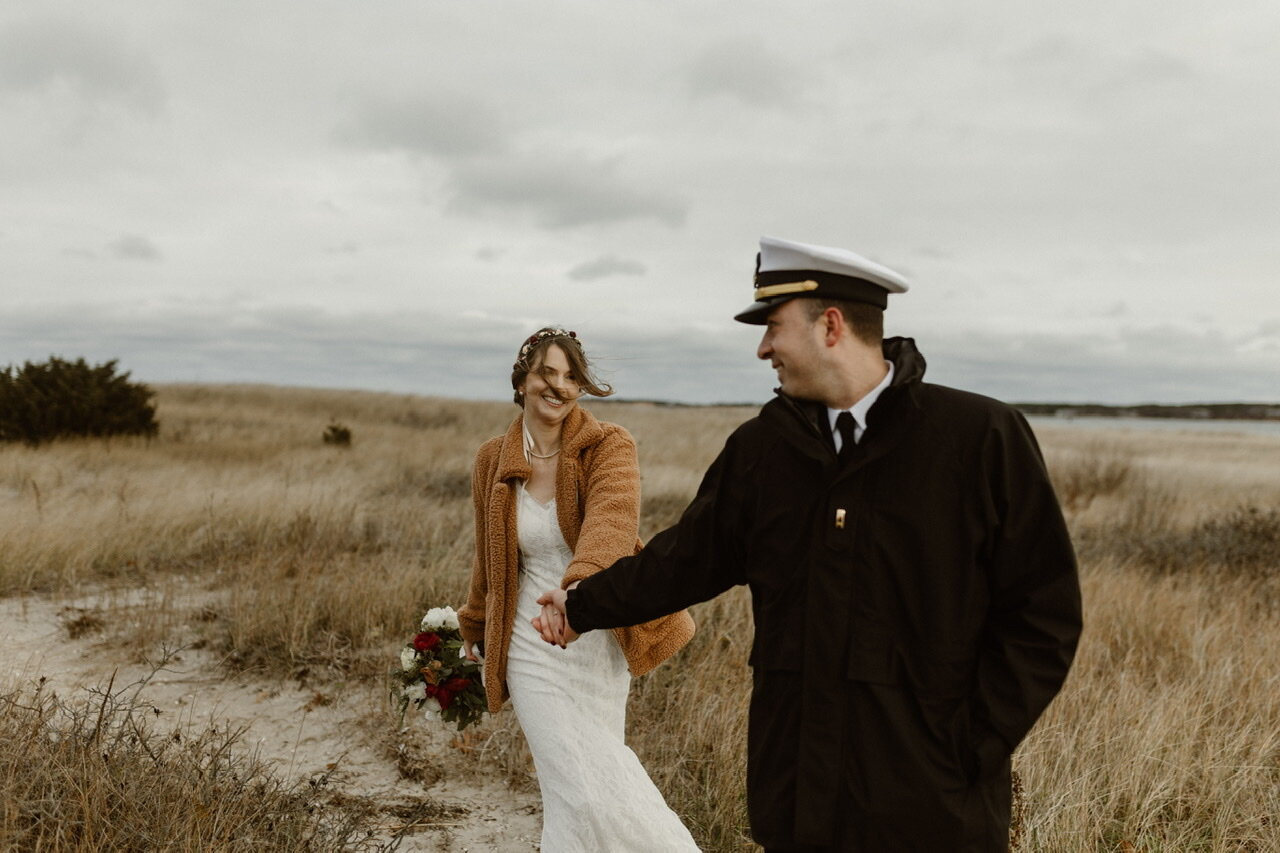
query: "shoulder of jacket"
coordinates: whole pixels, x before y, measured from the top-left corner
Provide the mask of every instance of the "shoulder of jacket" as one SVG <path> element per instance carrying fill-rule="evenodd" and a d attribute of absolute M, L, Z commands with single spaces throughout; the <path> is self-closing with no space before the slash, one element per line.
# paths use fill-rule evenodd
<path fill-rule="evenodd" d="M 1025 418 L 1016 407 L 994 398 L 973 392 L 930 383 L 920 383 L 917 387 L 921 407 L 929 418 L 943 420 L 951 432 L 966 428 L 980 431 L 1013 426 L 1020 428 L 1025 427 Z"/>
<path fill-rule="evenodd" d="M 478 449 L 475 456 L 474 468 L 477 472 L 495 467 L 499 456 L 505 435 L 497 435 L 485 441 Z"/>
<path fill-rule="evenodd" d="M 744 473 L 755 468 L 759 461 L 767 456 L 772 448 L 787 440 L 777 425 L 757 415 L 740 424 L 727 437 L 718 458 L 736 470 Z"/>
<path fill-rule="evenodd" d="M 481 458 L 487 458 L 491 457 L 495 458 L 499 455 L 502 444 L 505 438 L 505 434 L 500 434 L 492 437 L 485 441 L 480 447 L 477 452 L 477 456 Z"/>
<path fill-rule="evenodd" d="M 932 383 L 920 382 L 917 387 L 922 399 L 933 404 L 962 411 L 969 411 L 997 415 L 1013 409 L 1013 407 L 997 399 L 974 392 Z"/>
<path fill-rule="evenodd" d="M 760 415 L 756 415 L 737 426 L 729 436 L 729 441 L 748 441 L 759 440 L 777 431 L 775 427 L 768 424 Z"/>
<path fill-rule="evenodd" d="M 635 440 L 632 434 L 624 427 L 618 424 L 604 421 L 599 422 L 602 432 L 597 444 L 612 443 L 618 443 L 630 445 L 635 445 Z"/>

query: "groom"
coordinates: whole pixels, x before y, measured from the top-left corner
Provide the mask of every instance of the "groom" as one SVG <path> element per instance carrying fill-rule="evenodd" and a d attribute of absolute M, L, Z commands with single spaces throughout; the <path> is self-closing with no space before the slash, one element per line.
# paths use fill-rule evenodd
<path fill-rule="evenodd" d="M 1063 684 L 1082 628 L 1076 560 L 1035 438 L 1019 412 L 992 399 L 924 382 L 925 361 L 910 338 L 881 339 L 887 296 L 908 290 L 898 273 L 846 251 L 763 237 L 755 279 L 755 301 L 735 319 L 766 327 L 756 355 L 771 362 L 780 383 L 776 398 L 730 436 L 677 525 L 655 536 L 645 549 L 570 589 L 547 592 L 539 601 L 556 609 L 552 619 L 534 621 L 546 641 L 564 644 L 587 630 L 632 625 L 704 601 L 739 583 L 750 585 L 756 631 L 750 662 L 753 672 L 748 751 L 748 804 L 753 838 L 769 851 L 995 851 L 1007 850 L 1011 802 L 1010 755 Z"/>

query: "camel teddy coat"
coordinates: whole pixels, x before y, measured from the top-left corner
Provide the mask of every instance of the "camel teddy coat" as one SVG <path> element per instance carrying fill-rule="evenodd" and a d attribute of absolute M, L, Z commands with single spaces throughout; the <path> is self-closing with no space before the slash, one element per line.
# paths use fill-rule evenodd
<path fill-rule="evenodd" d="M 555 493 L 556 509 L 560 530 L 573 555 L 560 584 L 563 588 L 610 566 L 617 559 L 637 553 L 642 546 L 637 534 L 640 503 L 639 471 L 634 440 L 622 426 L 600 421 L 577 405 L 564 419 Z M 458 614 L 463 638 L 484 644 L 484 680 L 490 712 L 498 712 L 508 695 L 505 679 L 508 650 L 512 629 L 534 631 L 530 625 L 514 626 L 519 586 L 519 564 L 516 513 L 516 482 L 528 480 L 532 471 L 523 449 L 523 415 L 519 415 L 504 435 L 492 438 L 479 448 L 474 465 L 472 487 L 475 516 L 475 556 L 468 600 Z M 633 676 L 643 675 L 679 650 L 694 635 L 694 622 L 686 610 L 632 627 L 613 629 Z"/>

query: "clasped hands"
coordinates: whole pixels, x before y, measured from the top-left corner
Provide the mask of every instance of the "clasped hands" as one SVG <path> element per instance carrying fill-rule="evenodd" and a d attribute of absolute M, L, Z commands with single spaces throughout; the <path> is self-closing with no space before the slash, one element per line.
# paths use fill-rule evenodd
<path fill-rule="evenodd" d="M 531 620 L 532 626 L 540 635 L 544 641 L 564 648 L 580 636 L 569 624 L 566 612 L 567 590 L 555 589 L 546 592 L 536 600 L 543 608 L 541 614 Z M 576 581 L 567 588 L 572 589 L 577 586 Z"/>

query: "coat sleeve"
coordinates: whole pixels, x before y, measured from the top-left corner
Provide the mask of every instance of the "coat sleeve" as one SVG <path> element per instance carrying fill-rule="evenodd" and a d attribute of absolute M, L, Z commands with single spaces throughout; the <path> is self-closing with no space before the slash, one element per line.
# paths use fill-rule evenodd
<path fill-rule="evenodd" d="M 619 558 L 634 553 L 637 545 L 640 507 L 640 476 L 635 442 L 626 430 L 616 426 L 608 431 L 595 450 L 587 471 L 582 520 L 572 560 L 566 568 L 561 584 L 562 588 L 598 572 Z"/>
<path fill-rule="evenodd" d="M 474 509 L 474 525 L 475 539 L 472 569 L 467 600 L 458 613 L 461 635 L 467 640 L 480 643 L 484 639 L 486 615 L 486 602 L 488 587 L 485 552 L 487 540 L 487 511 L 489 484 L 493 465 L 486 451 L 487 447 L 482 447 L 477 454 L 472 473 L 472 494 Z"/>
<path fill-rule="evenodd" d="M 732 474 L 737 469 L 732 439 L 707 471 L 695 497 L 674 526 L 655 535 L 639 554 L 618 560 L 612 566 L 588 578 L 569 594 L 567 610 L 570 625 L 577 631 L 630 626 L 664 616 L 713 597 L 734 585 L 745 583 L 743 535 L 750 529 L 742 483 Z"/>
<path fill-rule="evenodd" d="M 1062 686 L 1074 656 L 1082 627 L 1081 599 L 1076 562 L 1068 531 L 1042 457 L 1029 426 L 1019 413 L 1011 412 L 1008 421 L 991 434 L 984 457 L 995 522 L 989 559 L 990 608 L 979 654 L 976 687 L 972 708 L 973 740 L 979 777 L 995 772 L 1012 753 Z"/>

